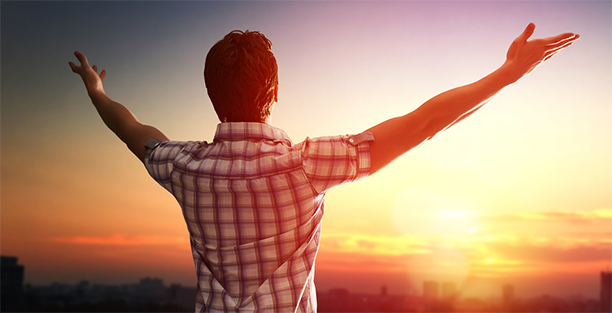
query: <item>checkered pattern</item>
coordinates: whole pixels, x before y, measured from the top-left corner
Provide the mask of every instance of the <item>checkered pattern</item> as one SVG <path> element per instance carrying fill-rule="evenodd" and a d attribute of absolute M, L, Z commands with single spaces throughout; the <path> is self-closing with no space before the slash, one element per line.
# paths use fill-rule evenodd
<path fill-rule="evenodd" d="M 294 146 L 284 131 L 262 123 L 220 123 L 213 142 L 149 142 L 145 162 L 146 167 L 152 177 L 175 196 L 181 206 L 189 230 L 193 256 L 198 278 L 198 289 L 195 312 L 316 312 L 316 296 L 314 282 L 314 264 L 319 244 L 325 192 L 334 186 L 367 177 L 370 167 L 369 143 L 373 141 L 372 133 L 308 139 Z"/>

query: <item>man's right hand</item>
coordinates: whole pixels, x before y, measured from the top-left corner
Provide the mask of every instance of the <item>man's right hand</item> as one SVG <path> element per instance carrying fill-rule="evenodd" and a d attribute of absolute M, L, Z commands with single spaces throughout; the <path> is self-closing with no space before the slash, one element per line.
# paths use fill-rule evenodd
<path fill-rule="evenodd" d="M 76 50 L 75 55 L 82 65 L 78 66 L 72 62 L 69 62 L 72 71 L 80 75 L 84 83 L 88 93 L 101 118 L 108 128 L 115 133 L 142 162 L 144 162 L 146 151 L 145 143 L 152 138 L 162 141 L 170 140 L 160 131 L 156 128 L 148 125 L 141 124 L 132 113 L 131 111 L 121 104 L 114 101 L 106 95 L 102 82 L 106 74 L 104 69 L 99 75 L 97 72 L 97 66 L 90 67 L 86 57 L 80 52 Z"/>
<path fill-rule="evenodd" d="M 105 94 L 103 86 L 103 81 L 107 71 L 103 70 L 100 74 L 97 74 L 97 66 L 90 67 L 87 59 L 83 53 L 76 50 L 75 55 L 81 64 L 80 67 L 72 62 L 68 62 L 73 72 L 80 75 L 85 85 L 87 91 L 90 96 L 96 93 L 100 93 Z"/>

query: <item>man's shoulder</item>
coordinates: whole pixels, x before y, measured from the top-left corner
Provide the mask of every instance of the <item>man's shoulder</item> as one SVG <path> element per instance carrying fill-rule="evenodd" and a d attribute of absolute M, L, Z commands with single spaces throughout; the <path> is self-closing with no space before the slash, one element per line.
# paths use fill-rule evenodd
<path fill-rule="evenodd" d="M 362 133 L 341 135 L 326 136 L 312 137 L 314 138 L 307 137 L 304 141 L 300 142 L 295 145 L 296 147 L 301 149 L 306 148 L 311 145 L 337 145 L 354 146 L 358 146 L 364 143 L 368 144 L 374 141 L 374 136 L 369 132 L 360 132 Z"/>
<path fill-rule="evenodd" d="M 181 153 L 191 153 L 201 148 L 209 146 L 209 143 L 206 141 L 178 141 L 174 140 L 164 141 L 160 141 L 155 139 L 151 139 L 145 144 L 146 152 L 145 159 L 149 160 L 164 161 L 175 158 Z"/>

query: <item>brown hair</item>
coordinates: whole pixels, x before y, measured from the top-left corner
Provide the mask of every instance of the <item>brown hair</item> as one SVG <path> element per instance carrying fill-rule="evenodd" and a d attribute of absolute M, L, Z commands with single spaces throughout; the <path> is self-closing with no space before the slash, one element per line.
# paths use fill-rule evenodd
<path fill-rule="evenodd" d="M 244 31 L 234 30 L 213 46 L 208 53 L 205 63 L 204 76 L 208 94 L 221 122 L 264 122 L 271 113 L 272 107 L 275 100 L 275 89 L 278 84 L 278 67 L 274 56 L 271 50 L 272 46 L 271 41 L 258 31 Z"/>

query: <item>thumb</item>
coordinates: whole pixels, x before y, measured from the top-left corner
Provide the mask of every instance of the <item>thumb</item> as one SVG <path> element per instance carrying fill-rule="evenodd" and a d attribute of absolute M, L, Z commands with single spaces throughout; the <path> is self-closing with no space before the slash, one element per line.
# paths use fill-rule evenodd
<path fill-rule="evenodd" d="M 524 31 L 518 38 L 519 39 L 523 41 L 527 41 L 528 38 L 533 34 L 535 29 L 535 25 L 534 23 L 530 23 L 526 28 Z"/>
<path fill-rule="evenodd" d="M 75 64 L 73 62 L 69 62 L 69 65 L 71 69 L 73 72 L 78 74 L 80 71 L 80 67 L 79 67 Z"/>

